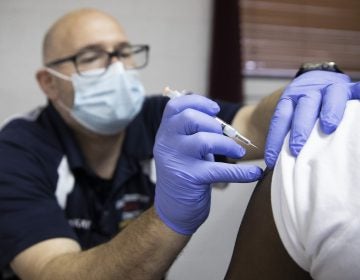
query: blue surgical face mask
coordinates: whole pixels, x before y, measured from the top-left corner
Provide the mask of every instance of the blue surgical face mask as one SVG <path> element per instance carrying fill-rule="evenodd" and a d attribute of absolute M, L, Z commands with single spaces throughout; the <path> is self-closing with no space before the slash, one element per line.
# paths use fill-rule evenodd
<path fill-rule="evenodd" d="M 131 122 L 141 109 L 144 100 L 145 94 L 144 88 L 140 81 L 136 70 L 125 70 L 121 62 L 112 63 L 104 74 L 100 76 L 95 74 L 104 70 L 102 69 L 92 70 L 87 72 L 84 78 L 75 72 L 70 78 L 52 69 L 47 68 L 48 71 L 56 76 L 67 80 L 71 80 L 75 91 L 74 104 L 70 111 L 74 119 L 86 128 L 96 133 L 104 135 L 112 135 L 124 130 L 127 125 Z"/>

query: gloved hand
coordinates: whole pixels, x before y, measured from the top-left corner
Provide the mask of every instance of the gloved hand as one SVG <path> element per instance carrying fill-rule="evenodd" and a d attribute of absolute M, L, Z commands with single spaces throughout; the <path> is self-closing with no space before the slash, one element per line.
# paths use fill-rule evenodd
<path fill-rule="evenodd" d="M 342 119 L 347 100 L 360 98 L 360 86 L 350 82 L 350 78 L 344 74 L 325 71 L 310 71 L 296 78 L 285 90 L 278 103 L 271 121 L 265 149 L 265 161 L 268 167 L 272 168 L 275 164 L 283 143 L 284 138 L 291 128 L 290 137 L 290 150 L 293 155 L 297 156 L 307 140 L 313 127 L 318 117 L 320 118 L 320 127 L 324 133 L 329 134 L 335 130 Z"/>
<path fill-rule="evenodd" d="M 213 118 L 220 110 L 216 103 L 202 96 L 196 95 L 187 95 L 170 100 L 165 109 L 160 127 L 157 133 L 154 149 L 154 155 L 156 166 L 157 182 L 155 196 L 155 208 L 158 215 L 165 224 L 173 230 L 180 234 L 189 235 L 195 232 L 208 216 L 210 207 L 211 183 L 218 182 L 250 182 L 261 178 L 262 171 L 259 167 L 252 165 L 233 164 L 214 162 L 212 155 L 219 154 L 234 158 L 241 158 L 245 153 L 245 149 L 231 139 L 223 135 L 220 124 Z"/>

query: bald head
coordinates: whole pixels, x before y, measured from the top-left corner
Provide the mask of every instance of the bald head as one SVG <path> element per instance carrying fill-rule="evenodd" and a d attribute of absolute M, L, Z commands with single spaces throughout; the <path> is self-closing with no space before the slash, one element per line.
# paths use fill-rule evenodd
<path fill-rule="evenodd" d="M 45 35 L 43 43 L 43 63 L 45 64 L 52 60 L 73 54 L 82 48 L 88 45 L 99 44 L 111 44 L 111 40 L 114 43 L 119 43 L 119 41 L 127 41 L 124 31 L 116 19 L 105 13 L 95 9 L 84 9 L 76 10 L 65 15 L 56 21 L 50 28 Z"/>

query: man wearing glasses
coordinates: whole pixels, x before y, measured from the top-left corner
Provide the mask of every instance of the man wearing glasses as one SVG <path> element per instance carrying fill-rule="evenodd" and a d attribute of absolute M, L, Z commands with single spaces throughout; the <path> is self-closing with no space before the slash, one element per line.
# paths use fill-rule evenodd
<path fill-rule="evenodd" d="M 14 272 L 23 279 L 160 279 L 189 239 L 209 214 L 211 183 L 218 181 L 249 182 L 260 178 L 261 170 L 255 166 L 214 162 L 211 154 L 219 154 L 234 158 L 241 158 L 246 151 L 221 133 L 220 125 L 213 118 L 216 114 L 222 119 L 233 124 L 246 136 L 251 135 L 261 150 L 248 152 L 249 158 L 261 156 L 271 115 L 275 107 L 279 94 L 272 95 L 257 106 L 244 107 L 239 111 L 239 105 L 220 103 L 220 110 L 217 104 L 201 96 L 185 96 L 168 102 L 168 98 L 159 96 L 146 98 L 136 70 L 147 65 L 149 49 L 148 45 L 133 45 L 129 43 L 121 26 L 110 16 L 90 8 L 72 12 L 59 19 L 48 31 L 44 40 L 43 53 L 44 67 L 37 72 L 37 80 L 49 101 L 49 105 L 24 118 L 13 120 L 4 127 L 0 135 L 0 267 L 4 268 L 9 264 Z M 269 166 L 273 166 L 285 135 L 290 128 L 296 103 L 301 95 L 290 87 L 284 94 L 274 114 L 267 143 L 266 160 Z M 300 106 L 299 118 L 294 117 L 301 129 L 307 127 L 301 135 L 294 133 L 294 154 L 299 152 L 318 115 L 318 109 L 310 110 L 305 121 L 298 123 L 304 114 Z M 157 189 L 150 171 L 153 148 L 157 167 Z M 315 94 L 334 81 L 319 76 Z M 349 82 L 347 76 L 330 76 L 345 87 Z M 3 278 L 11 279 L 10 271 L 4 269 Z M 300 79 L 297 89 L 308 82 Z M 320 107 L 320 99 L 314 103 Z M 353 97 L 346 95 L 343 100 Z"/>
<path fill-rule="evenodd" d="M 39 84 L 49 100 L 48 106 L 32 113 L 30 117 L 12 120 L 2 131 L 0 148 L 2 152 L 1 175 L 1 211 L 1 269 L 9 264 L 19 278 L 29 279 L 155 279 L 163 277 L 169 266 L 190 238 L 190 234 L 180 234 L 165 224 L 158 216 L 153 208 L 155 187 L 154 179 L 150 172 L 155 136 L 168 98 L 161 96 L 145 98 L 144 89 L 139 80 L 136 70 L 145 67 L 148 61 L 149 46 L 130 44 L 122 28 L 115 19 L 101 12 L 89 8 L 65 15 L 51 27 L 44 38 L 43 53 L 43 68 L 38 71 L 36 76 Z M 220 115 L 225 120 L 230 122 L 240 105 L 227 105 Z M 198 214 L 194 211 L 181 219 L 192 220 Z M 12 279 L 9 270 L 4 270 L 2 277 Z M 165 212 L 177 211 L 175 206 Z M 194 224 L 200 226 L 200 220 Z"/>

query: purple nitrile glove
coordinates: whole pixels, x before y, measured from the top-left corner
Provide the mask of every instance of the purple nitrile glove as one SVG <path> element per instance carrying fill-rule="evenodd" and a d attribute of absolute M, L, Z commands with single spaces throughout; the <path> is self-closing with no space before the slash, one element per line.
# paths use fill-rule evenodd
<path fill-rule="evenodd" d="M 278 103 L 271 121 L 265 149 L 265 161 L 268 167 L 272 168 L 275 164 L 283 143 L 284 138 L 291 128 L 290 137 L 290 150 L 294 156 L 297 156 L 307 140 L 314 126 L 317 119 L 319 118 L 321 128 L 324 133 L 329 134 L 333 132 L 337 127 L 342 119 L 347 101 L 351 99 L 360 99 L 360 88 L 359 83 L 355 84 L 350 82 L 350 78 L 344 74 L 318 70 L 305 73 L 295 79 L 285 90 Z"/>
<path fill-rule="evenodd" d="M 169 101 L 165 109 L 160 127 L 157 133 L 154 149 L 154 155 L 156 167 L 157 180 L 155 198 L 155 208 L 158 215 L 165 224 L 177 233 L 188 235 L 193 234 L 209 215 L 211 190 L 210 184 L 217 182 L 250 182 L 261 178 L 262 171 L 259 167 L 252 165 L 234 164 L 214 162 L 212 155 L 217 154 L 223 155 L 233 158 L 240 158 L 245 154 L 245 150 L 233 140 L 223 135 L 220 124 L 213 118 L 219 111 L 218 104 L 202 96 L 193 94 L 176 98 Z"/>

